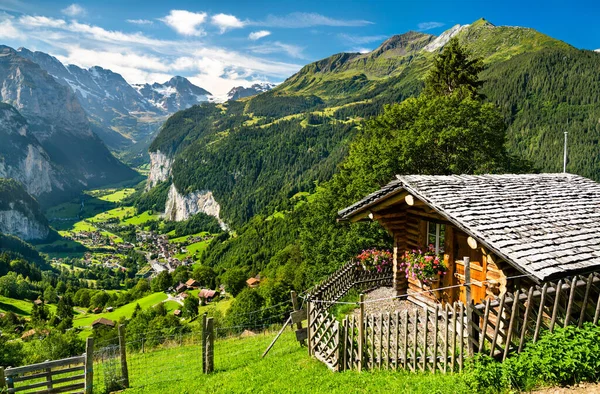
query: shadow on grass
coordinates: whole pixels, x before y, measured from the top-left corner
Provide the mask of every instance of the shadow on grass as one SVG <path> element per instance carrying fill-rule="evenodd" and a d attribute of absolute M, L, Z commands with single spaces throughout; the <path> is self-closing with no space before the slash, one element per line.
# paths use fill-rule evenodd
<path fill-rule="evenodd" d="M 0 310 L 2 310 L 8 312 L 12 312 L 18 315 L 25 315 L 29 316 L 31 312 L 22 309 L 14 305 L 1 302 L 0 303 Z"/>

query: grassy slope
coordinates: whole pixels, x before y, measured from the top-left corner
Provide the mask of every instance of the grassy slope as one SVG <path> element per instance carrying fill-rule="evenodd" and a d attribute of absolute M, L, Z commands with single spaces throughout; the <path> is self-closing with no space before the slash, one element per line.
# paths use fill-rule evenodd
<path fill-rule="evenodd" d="M 272 340 L 275 334 L 261 335 L 244 339 L 235 338 L 215 341 L 215 373 L 208 375 L 202 375 L 198 358 L 199 346 L 166 349 L 144 354 L 134 354 L 128 357 L 131 387 L 125 393 L 238 393 L 366 393 L 389 392 L 416 393 L 464 393 L 468 391 L 457 375 L 443 375 L 417 374 L 402 372 L 372 372 L 360 373 L 353 371 L 341 373 L 332 373 L 320 362 L 309 357 L 305 348 L 301 348 L 295 340 L 293 332 L 286 330 L 267 357 L 261 358 L 262 353 Z M 161 372 L 148 374 L 150 368 Z"/>
<path fill-rule="evenodd" d="M 0 312 L 12 312 L 18 315 L 23 316 L 29 316 L 33 307 L 33 303 L 29 301 L 13 299 L 8 297 L 0 296 Z M 56 313 L 56 305 L 46 305 L 51 313 Z"/>
<path fill-rule="evenodd" d="M 151 214 L 147 211 L 132 217 L 124 221 L 125 224 L 140 225 L 150 221 L 159 219 L 160 215 L 158 214 Z"/>
<path fill-rule="evenodd" d="M 119 320 L 122 317 L 130 318 L 137 304 L 139 303 L 142 309 L 146 309 L 155 305 L 168 298 L 165 293 L 159 292 L 160 293 L 155 293 L 115 309 L 115 311 L 110 313 L 91 314 L 75 317 L 73 324 L 76 327 L 90 326 L 92 322 L 99 318 L 103 317 L 115 321 Z"/>

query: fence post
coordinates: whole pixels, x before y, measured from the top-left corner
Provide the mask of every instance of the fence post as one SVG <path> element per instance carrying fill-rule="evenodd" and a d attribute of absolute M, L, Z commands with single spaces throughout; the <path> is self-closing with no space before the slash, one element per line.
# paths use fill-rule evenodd
<path fill-rule="evenodd" d="M 291 299 L 293 307 L 293 309 L 295 312 L 300 310 L 300 307 L 298 302 L 297 293 L 293 290 L 291 290 Z M 296 327 L 297 331 L 302 329 L 302 322 L 297 322 Z M 301 340 L 303 341 L 300 341 L 301 346 L 303 346 L 306 344 L 305 340 Z"/>
<path fill-rule="evenodd" d="M 365 312 L 364 301 L 364 294 L 360 294 L 359 303 L 360 301 L 359 324 L 358 352 L 359 359 L 358 368 L 359 372 L 362 371 L 364 364 L 364 345 L 365 341 L 364 324 L 364 316 Z"/>
<path fill-rule="evenodd" d="M 6 383 L 4 371 L 4 368 L 0 366 L 0 392 L 4 392 L 4 390 L 6 387 Z"/>
<path fill-rule="evenodd" d="M 214 334 L 213 317 L 207 319 L 206 326 L 208 339 L 206 349 L 206 373 L 212 373 L 214 370 Z"/>
<path fill-rule="evenodd" d="M 125 333 L 125 329 L 123 325 L 118 325 L 119 344 L 121 364 L 121 368 L 123 384 L 125 388 L 129 388 L 129 379 L 127 361 L 126 350 Z"/>
<path fill-rule="evenodd" d="M 312 307 L 312 303 L 308 297 L 307 298 L 307 341 L 308 355 L 311 356 L 312 354 L 312 350 L 311 331 L 311 321 Z"/>
<path fill-rule="evenodd" d="M 202 315 L 201 324 L 202 331 L 201 336 L 201 353 L 202 373 L 206 373 L 207 370 L 206 365 L 206 341 L 207 337 L 206 332 L 207 312 Z"/>
<path fill-rule="evenodd" d="M 464 267 L 465 281 L 466 289 L 465 287 L 466 301 L 466 308 L 467 342 L 467 351 L 469 356 L 473 356 L 475 337 L 474 339 L 473 318 L 473 310 L 471 288 L 471 278 L 470 257 L 463 257 Z"/>
<path fill-rule="evenodd" d="M 84 387 L 85 394 L 92 394 L 93 390 L 93 364 L 94 342 L 94 337 L 88 337 L 86 341 L 85 365 L 85 369 L 84 373 L 85 377 L 85 389 Z M 4 379 L 0 383 L 0 388 L 3 388 Z M 3 374 L 0 374 L 2 378 L 4 377 Z"/>

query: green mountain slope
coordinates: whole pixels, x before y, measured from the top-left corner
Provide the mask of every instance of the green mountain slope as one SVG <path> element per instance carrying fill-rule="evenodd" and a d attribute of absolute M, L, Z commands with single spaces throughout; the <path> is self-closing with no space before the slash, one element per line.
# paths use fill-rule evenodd
<path fill-rule="evenodd" d="M 600 171 L 595 163 L 600 152 L 597 145 L 599 130 L 592 127 L 597 116 L 599 54 L 579 50 L 529 28 L 496 26 L 482 19 L 470 25 L 454 27 L 439 37 L 413 32 L 391 37 L 375 50 L 367 54 L 343 53 L 309 64 L 272 91 L 238 102 L 229 102 L 223 105 L 208 104 L 177 113 L 167 122 L 150 148 L 151 153 L 159 151 L 174 159 L 170 178 L 182 195 L 199 190 L 211 190 L 222 209 L 221 216 L 232 225 L 242 224 L 256 214 L 285 209 L 290 197 L 299 191 L 312 191 L 314 183 L 329 179 L 340 161 L 361 120 L 379 113 L 384 104 L 401 101 L 419 93 L 434 56 L 453 35 L 473 53 L 482 57 L 488 68 L 482 75 L 485 82 L 482 88 L 489 100 L 502 105 L 510 126 L 508 148 L 512 153 L 521 153 L 543 171 L 555 171 L 562 133 L 557 134 L 559 113 L 572 113 L 572 128 L 581 127 L 589 131 L 573 138 L 572 171 L 600 180 Z M 565 66 L 556 68 L 553 62 L 566 56 Z M 581 123 L 575 126 L 576 114 Z"/>

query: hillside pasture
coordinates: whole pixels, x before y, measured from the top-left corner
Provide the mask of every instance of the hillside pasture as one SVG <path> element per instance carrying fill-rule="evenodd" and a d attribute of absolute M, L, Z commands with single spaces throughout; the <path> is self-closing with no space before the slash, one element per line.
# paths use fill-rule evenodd
<path fill-rule="evenodd" d="M 362 372 L 350 371 L 339 373 L 333 373 L 322 363 L 309 357 L 305 347 L 300 347 L 292 331 L 286 330 L 269 354 L 264 358 L 260 357 L 274 337 L 275 333 L 262 334 L 246 338 L 232 338 L 215 341 L 215 373 L 203 376 L 198 356 L 201 346 L 195 345 L 181 347 L 163 348 L 153 351 L 128 355 L 130 386 L 124 393 L 162 393 L 166 392 L 181 393 L 248 393 L 252 392 L 269 393 L 365 393 L 391 392 L 414 393 L 466 393 L 470 392 L 458 375 L 429 374 L 392 371 Z M 149 374 L 149 370 L 161 371 Z"/>
<path fill-rule="evenodd" d="M 157 292 L 117 308 L 112 312 L 105 312 L 97 314 L 92 313 L 78 316 L 74 319 L 73 324 L 74 327 L 89 327 L 93 321 L 102 317 L 114 321 L 118 321 L 121 317 L 130 318 L 138 303 L 142 309 L 147 309 L 167 299 L 167 295 L 162 292 Z"/>

